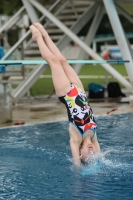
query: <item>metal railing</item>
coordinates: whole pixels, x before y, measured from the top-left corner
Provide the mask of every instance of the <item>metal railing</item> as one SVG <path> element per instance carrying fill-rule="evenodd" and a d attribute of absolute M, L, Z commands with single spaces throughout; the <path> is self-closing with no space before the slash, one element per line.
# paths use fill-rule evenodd
<path fill-rule="evenodd" d="M 20 38 L 18 42 L 16 42 L 14 46 L 9 50 L 1 60 L 6 60 L 19 46 L 31 33 L 31 31 L 29 30 L 21 37 L 23 38 Z M 57 0 L 49 9 L 49 11 L 51 11 L 58 5 L 61 0 Z M 39 19 L 40 23 L 43 18 L 44 20 L 44 17 L 42 17 Z"/>
<path fill-rule="evenodd" d="M 15 26 L 13 25 L 17 23 L 16 22 L 19 18 L 20 20 L 21 15 L 22 15 L 25 9 L 24 5 L 20 10 L 19 8 L 19 11 L 8 20 L 0 29 L 0 33 L 1 33 L 6 30 L 7 31 L 8 30 L 13 26 Z"/>

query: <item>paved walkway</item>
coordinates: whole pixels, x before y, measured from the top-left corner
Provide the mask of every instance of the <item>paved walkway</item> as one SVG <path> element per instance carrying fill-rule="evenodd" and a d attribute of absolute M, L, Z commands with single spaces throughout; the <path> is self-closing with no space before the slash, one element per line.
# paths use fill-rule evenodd
<path fill-rule="evenodd" d="M 12 111 L 13 121 L 10 123 L 2 124 L 0 125 L 1 127 L 14 125 L 13 124 L 16 122 L 23 122 L 26 124 L 31 124 L 43 122 L 58 121 L 63 120 L 67 120 L 67 114 L 65 106 L 57 99 L 54 95 L 51 99 L 41 98 L 37 100 L 33 99 L 29 100 L 25 99 L 22 100 L 21 103 L 14 105 Z M 118 114 L 122 113 L 133 112 L 133 105 L 130 105 L 128 101 L 121 101 L 120 103 L 120 99 L 113 99 L 113 101 L 105 98 L 106 99 L 100 100 L 90 100 L 90 104 L 92 108 L 95 115 L 97 116 L 106 115 L 107 112 L 114 108 L 119 108 L 118 110 L 111 113 L 111 115 L 114 114 Z"/>

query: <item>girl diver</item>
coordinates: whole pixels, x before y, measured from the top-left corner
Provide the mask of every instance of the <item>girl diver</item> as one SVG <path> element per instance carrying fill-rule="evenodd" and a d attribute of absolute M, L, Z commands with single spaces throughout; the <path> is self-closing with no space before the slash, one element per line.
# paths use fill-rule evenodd
<path fill-rule="evenodd" d="M 66 59 L 55 45 L 42 25 L 38 23 L 34 23 L 30 28 L 32 35 L 32 39 L 37 42 L 40 52 L 44 60 L 46 60 L 50 67 L 51 68 L 53 84 L 54 84 L 56 94 L 61 102 L 65 104 L 67 111 L 69 120 L 70 146 L 74 163 L 76 165 L 80 165 L 80 161 L 81 162 L 85 163 L 89 156 L 90 155 L 100 152 L 100 147 L 97 139 L 96 130 L 97 125 L 96 124 L 93 112 L 89 104 L 82 84 L 78 76 L 71 66 L 68 64 Z"/>

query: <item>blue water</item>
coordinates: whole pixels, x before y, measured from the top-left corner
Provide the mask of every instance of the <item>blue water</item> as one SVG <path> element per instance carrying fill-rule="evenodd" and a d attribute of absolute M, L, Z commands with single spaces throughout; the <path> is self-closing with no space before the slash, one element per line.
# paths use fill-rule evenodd
<path fill-rule="evenodd" d="M 100 160 L 86 166 L 82 166 L 79 171 L 75 170 L 71 160 L 71 154 L 69 146 L 69 135 L 67 130 L 68 124 L 67 122 L 48 123 L 29 126 L 16 127 L 0 129 L 0 200 L 4 199 L 9 200 L 17 199 L 18 200 L 27 200 L 31 199 L 40 200 L 104 200 L 102 199 L 111 200 L 122 200 L 120 199 L 129 200 L 133 200 L 133 114 L 124 114 L 122 115 L 112 115 L 105 117 L 100 117 L 96 118 L 98 125 L 97 133 L 102 152 L 102 156 Z"/>

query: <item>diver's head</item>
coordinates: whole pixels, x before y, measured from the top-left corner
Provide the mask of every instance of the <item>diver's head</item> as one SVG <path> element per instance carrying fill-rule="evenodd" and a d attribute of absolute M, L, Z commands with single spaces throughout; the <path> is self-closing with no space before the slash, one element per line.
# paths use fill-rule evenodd
<path fill-rule="evenodd" d="M 80 152 L 81 158 L 81 162 L 84 163 L 88 160 L 92 158 L 92 157 L 96 152 L 96 151 L 95 147 L 90 138 L 89 136 L 88 138 L 83 141 L 81 145 Z"/>

